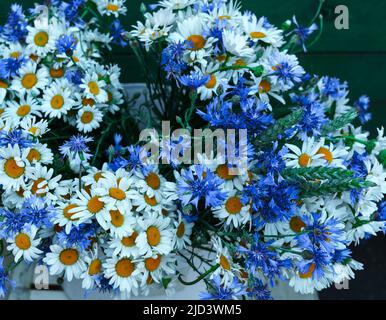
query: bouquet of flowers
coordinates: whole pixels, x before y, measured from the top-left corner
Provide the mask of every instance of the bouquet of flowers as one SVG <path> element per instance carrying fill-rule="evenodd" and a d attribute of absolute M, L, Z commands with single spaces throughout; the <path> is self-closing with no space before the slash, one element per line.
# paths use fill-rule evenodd
<path fill-rule="evenodd" d="M 8 273 L 20 262 L 46 265 L 51 273 L 66 280 L 81 279 L 85 292 L 100 291 L 127 298 L 131 295 L 146 295 L 157 287 L 171 293 L 177 281 L 188 286 L 204 280 L 208 290 L 202 299 L 271 299 L 270 289 L 278 279 L 288 282 L 297 292 L 308 293 L 354 277 L 354 271 L 362 268 L 362 264 L 352 259 L 349 245 L 385 229 L 385 143 L 382 127 L 374 140 L 360 126 L 370 119 L 368 98 L 363 96 L 350 106 L 347 85 L 337 79 L 307 74 L 293 53 L 311 46 L 318 38 L 322 28 L 320 9 L 307 27 L 300 26 L 294 18 L 278 28 L 250 12 L 242 12 L 238 2 L 223 0 L 166 0 L 143 10 L 145 22 L 139 22 L 130 33 L 123 30 L 117 17 L 127 11 L 123 0 L 73 0 L 68 2 L 52 0 L 46 6 L 37 6 L 26 15 L 18 5 L 13 6 L 6 25 L 0 28 L 1 49 L 0 72 L 0 177 L 1 193 L 0 226 L 0 254 L 13 262 L 7 264 L 0 258 L 0 295 L 4 295 L 12 284 Z M 150 116 L 147 130 L 140 133 L 140 120 L 130 112 L 135 101 L 127 101 L 128 108 L 122 108 L 123 98 L 119 67 L 101 63 L 111 43 L 131 46 L 144 69 L 150 98 L 144 109 Z M 205 141 L 216 136 L 218 144 L 192 156 L 191 135 L 197 130 L 206 130 Z M 169 129 L 178 129 L 170 136 L 161 120 L 169 120 Z M 187 281 L 193 272 L 198 274 L 195 280 Z"/>

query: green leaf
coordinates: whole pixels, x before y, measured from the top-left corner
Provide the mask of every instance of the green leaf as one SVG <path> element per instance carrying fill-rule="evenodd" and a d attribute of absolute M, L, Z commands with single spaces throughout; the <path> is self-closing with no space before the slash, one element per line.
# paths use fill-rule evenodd
<path fill-rule="evenodd" d="M 323 135 L 327 135 L 340 129 L 353 122 L 353 121 L 358 115 L 356 111 L 352 110 L 340 116 L 335 119 L 330 121 L 322 128 L 321 133 Z"/>

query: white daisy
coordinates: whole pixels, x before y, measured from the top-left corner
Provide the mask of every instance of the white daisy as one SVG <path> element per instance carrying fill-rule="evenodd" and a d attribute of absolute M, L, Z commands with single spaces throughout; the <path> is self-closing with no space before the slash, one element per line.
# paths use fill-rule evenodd
<path fill-rule="evenodd" d="M 95 100 L 95 101 L 99 103 L 103 103 L 107 102 L 108 98 L 108 96 L 106 90 L 105 91 L 106 84 L 104 80 L 99 80 L 98 74 L 94 72 L 94 73 L 85 75 L 84 79 L 82 79 L 82 83 L 79 87 L 84 90 L 84 93 L 87 98 L 91 98 Z"/>
<path fill-rule="evenodd" d="M 247 58 L 253 56 L 255 52 L 253 48 L 250 47 L 248 41 L 248 37 L 243 35 L 237 31 L 229 29 L 230 30 L 224 30 L 222 33 L 222 38 L 225 49 L 230 53 L 238 57 L 243 57 Z"/>
<path fill-rule="evenodd" d="M 77 226 L 80 224 L 79 219 L 73 218 L 74 214 L 73 209 L 76 209 L 78 206 L 70 201 L 66 201 L 64 202 L 60 202 L 56 207 L 56 214 L 55 218 L 53 218 L 52 222 L 60 227 L 64 227 L 67 234 L 69 234 L 73 226 Z"/>
<path fill-rule="evenodd" d="M 193 225 L 193 223 L 190 223 L 183 219 L 181 213 L 179 213 L 178 218 L 178 220 L 175 220 L 174 223 L 175 228 L 174 241 L 176 249 L 179 250 L 185 249 L 187 246 L 191 245 L 191 241 L 190 237 L 192 233 Z"/>
<path fill-rule="evenodd" d="M 36 116 L 41 116 L 40 107 L 37 101 L 31 96 L 27 95 L 27 98 L 20 98 L 19 102 L 13 100 L 7 102 L 7 107 L 4 112 L 1 116 L 1 118 L 7 121 L 14 126 L 18 125 L 23 121 L 33 121 L 33 119 L 36 119 Z"/>
<path fill-rule="evenodd" d="M 36 239 L 35 238 L 38 230 L 35 226 L 31 226 L 30 230 L 25 229 L 17 234 L 11 238 L 7 239 L 7 241 L 10 245 L 6 247 L 14 255 L 15 262 L 19 261 L 21 257 L 27 262 L 32 262 L 39 257 L 42 252 L 41 250 L 37 248 L 41 240 L 40 238 Z"/>
<path fill-rule="evenodd" d="M 29 148 L 29 151 L 27 155 L 27 159 L 31 164 L 35 163 L 46 164 L 52 164 L 53 160 L 53 155 L 52 150 L 48 148 L 46 144 L 36 143 Z"/>
<path fill-rule="evenodd" d="M 244 16 L 242 20 L 244 29 L 246 33 L 252 41 L 256 43 L 260 41 L 271 45 L 275 47 L 279 47 L 283 45 L 284 41 L 283 40 L 282 31 L 277 29 L 271 26 L 266 27 L 266 17 L 261 17 L 258 21 L 255 15 Z"/>
<path fill-rule="evenodd" d="M 18 144 L 16 144 L 12 147 L 13 146 L 9 145 L 5 148 L 0 148 L 0 168 L 3 170 L 0 170 L 0 184 L 6 189 L 10 188 L 17 191 L 18 190 L 25 187 L 25 182 L 26 172 L 29 167 L 29 162 L 27 159 L 28 149 L 21 151 Z"/>
<path fill-rule="evenodd" d="M 87 133 L 92 131 L 95 129 L 99 128 L 101 122 L 103 117 L 103 114 L 98 108 L 94 107 L 87 106 L 79 110 L 77 119 L 76 124 L 78 130 L 82 132 Z"/>
<path fill-rule="evenodd" d="M 47 69 L 45 67 L 41 67 L 38 71 L 37 68 L 37 64 L 33 62 L 29 62 L 21 67 L 19 71 L 19 76 L 15 78 L 12 82 L 12 87 L 11 85 L 12 90 L 16 91 L 20 96 L 26 93 L 30 93 L 34 95 L 38 95 L 45 87 L 48 83 L 48 77 L 49 77 Z"/>
<path fill-rule="evenodd" d="M 119 15 L 123 15 L 127 13 L 127 9 L 125 6 L 125 0 L 96 0 L 97 6 L 98 9 L 101 14 L 104 14 L 108 16 L 113 15 L 116 19 Z"/>
<path fill-rule="evenodd" d="M 142 230 L 136 239 L 136 243 L 139 249 L 140 254 L 146 257 L 150 257 L 156 254 L 161 254 L 165 255 L 170 253 L 173 248 L 173 232 L 170 225 L 170 218 L 156 217 L 156 215 L 152 215 L 145 219 L 138 219 L 138 224 Z"/>
<path fill-rule="evenodd" d="M 70 90 L 68 85 L 66 85 L 66 82 L 62 82 L 54 81 L 50 87 L 46 89 L 43 96 L 41 109 L 47 117 L 52 118 L 60 118 L 65 115 L 71 110 L 75 103 L 75 101 L 71 98 L 72 94 L 71 90 Z"/>
<path fill-rule="evenodd" d="M 77 248 L 68 247 L 70 248 L 63 247 L 55 244 L 50 246 L 50 252 L 48 252 L 43 260 L 45 264 L 49 267 L 50 273 L 52 275 L 61 275 L 64 271 L 64 275 L 68 281 L 72 281 L 73 278 L 79 279 L 81 274 L 87 268 L 82 255 Z"/>
<path fill-rule="evenodd" d="M 149 282 L 151 277 L 151 281 L 155 281 L 157 283 L 161 283 L 163 278 L 170 277 L 176 273 L 176 268 L 175 264 L 176 258 L 173 254 L 166 255 L 162 255 L 158 254 L 157 255 L 150 257 L 144 259 L 143 263 L 143 267 L 144 273 L 140 276 L 142 277 L 141 282 L 141 286 L 145 286 Z"/>
<path fill-rule="evenodd" d="M 119 238 L 117 237 L 113 239 L 109 242 L 109 247 L 112 251 L 112 255 L 115 256 L 123 256 L 136 258 L 139 257 L 139 249 L 136 243 L 136 239 L 137 239 L 139 233 L 134 228 L 131 233 L 126 233 L 123 237 Z M 134 227 L 137 229 L 138 229 L 138 227 Z"/>
<path fill-rule="evenodd" d="M 286 144 L 286 147 L 293 153 L 289 153 L 284 156 L 287 167 L 291 167 L 296 168 L 314 166 L 322 165 L 324 161 L 320 159 L 324 157 L 324 154 L 318 152 L 323 145 L 323 141 L 316 142 L 313 137 L 304 140 L 301 149 L 295 145 L 291 144 Z"/>

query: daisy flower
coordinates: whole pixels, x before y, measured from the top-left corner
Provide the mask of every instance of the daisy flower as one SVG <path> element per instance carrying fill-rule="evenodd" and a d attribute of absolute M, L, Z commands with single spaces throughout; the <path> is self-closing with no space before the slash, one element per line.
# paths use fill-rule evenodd
<path fill-rule="evenodd" d="M 225 49 L 234 56 L 248 58 L 254 55 L 255 51 L 254 49 L 250 47 L 248 41 L 248 37 L 243 35 L 239 32 L 235 30 L 227 29 L 222 32 L 222 38 Z"/>
<path fill-rule="evenodd" d="M 217 91 L 220 86 L 222 87 L 226 85 L 228 82 L 228 80 L 226 76 L 226 72 L 221 72 L 221 71 L 213 73 L 215 71 L 219 69 L 219 65 L 212 62 L 210 62 L 207 67 L 203 69 L 203 74 L 205 74 L 210 75 L 210 79 L 202 86 L 198 88 L 197 92 L 200 96 L 201 100 L 206 100 L 211 99 L 213 95 L 217 95 Z"/>
<path fill-rule="evenodd" d="M 15 100 L 7 102 L 7 107 L 1 117 L 2 118 L 7 121 L 14 126 L 18 125 L 23 121 L 31 121 L 36 120 L 36 116 L 41 116 L 40 107 L 37 101 L 31 96 L 27 95 L 24 99 L 24 97 L 20 98 L 19 102 L 16 102 Z"/>
<path fill-rule="evenodd" d="M 326 156 L 321 152 L 318 153 L 323 144 L 323 140 L 318 142 L 317 143 L 313 137 L 304 140 L 301 149 L 295 145 L 291 144 L 286 144 L 286 146 L 291 152 L 287 153 L 284 157 L 287 167 L 291 167 L 296 168 L 314 166 L 322 165 L 324 161 L 320 159 Z"/>
<path fill-rule="evenodd" d="M 132 291 L 136 296 L 138 293 L 138 282 L 140 279 L 141 270 L 138 267 L 137 263 L 127 257 L 112 257 L 107 259 L 103 265 L 105 277 L 109 280 L 109 284 L 113 286 L 114 289 L 118 288 L 122 292 L 124 291 L 130 294 Z"/>
<path fill-rule="evenodd" d="M 174 238 L 175 246 L 177 250 L 181 250 L 184 249 L 191 244 L 190 235 L 191 237 L 193 227 L 193 223 L 190 223 L 183 219 L 181 213 L 179 213 L 178 218 L 179 219 L 174 221 L 175 231 Z"/>
<path fill-rule="evenodd" d="M 216 252 L 216 261 L 219 265 L 219 267 L 216 271 L 212 273 L 211 278 L 218 276 L 221 276 L 221 280 L 222 284 L 227 285 L 231 283 L 233 279 L 235 270 L 239 267 L 234 263 L 227 247 L 223 246 L 222 242 L 220 238 L 213 238 L 212 241 L 214 249 Z"/>
<path fill-rule="evenodd" d="M 0 171 L 0 183 L 3 187 L 8 188 L 15 190 L 20 190 L 21 187 L 25 187 L 25 183 L 26 171 L 29 169 L 27 157 L 29 150 L 25 149 L 21 151 L 18 144 L 16 144 L 13 146 L 9 145 L 5 148 L 0 148 L 0 168 L 3 168 Z"/>
<path fill-rule="evenodd" d="M 36 22 L 34 27 L 30 26 L 27 26 L 28 34 L 26 40 L 27 45 L 27 49 L 31 52 L 40 57 L 46 56 L 49 52 L 53 52 L 55 49 L 55 45 L 57 38 L 58 34 L 57 34 L 59 30 L 54 27 L 54 25 L 49 26 L 48 24 L 38 23 L 38 20 L 35 20 Z"/>
<path fill-rule="evenodd" d="M 48 83 L 48 77 L 49 77 L 47 69 L 45 67 L 41 67 L 38 71 L 37 68 L 37 64 L 33 62 L 30 62 L 20 68 L 19 72 L 19 76 L 15 78 L 12 82 L 11 89 L 17 92 L 21 96 L 25 94 L 25 93 L 29 94 L 38 95 L 40 91 L 44 89 Z"/>
<path fill-rule="evenodd" d="M 256 15 L 250 16 L 244 16 L 242 22 L 243 20 L 243 26 L 246 33 L 253 42 L 257 42 L 261 41 L 265 43 L 269 44 L 275 47 L 279 47 L 283 45 L 284 41 L 283 40 L 282 31 L 270 26 L 271 27 L 266 28 L 266 17 L 261 17 L 258 21 Z"/>
<path fill-rule="evenodd" d="M 330 166 L 339 167 L 345 168 L 344 162 L 345 162 L 348 156 L 348 152 L 347 149 L 349 149 L 343 145 L 345 144 L 339 143 L 335 145 L 331 142 L 329 146 L 324 145 L 324 139 L 322 139 L 322 145 L 317 152 L 317 154 L 319 154 L 323 155 L 322 157 Z"/>
<path fill-rule="evenodd" d="M 77 119 L 76 124 L 77 129 L 82 132 L 87 133 L 92 131 L 100 127 L 100 124 L 103 118 L 103 114 L 98 108 L 94 107 L 86 106 L 79 110 Z"/>
<path fill-rule="evenodd" d="M 108 221 L 110 221 L 110 216 L 109 211 L 106 205 L 102 200 L 100 196 L 96 193 L 94 188 L 91 188 L 88 194 L 85 190 L 77 191 L 77 199 L 74 199 L 74 203 L 78 206 L 70 211 L 70 213 L 75 213 L 73 218 L 79 219 L 83 222 L 95 217 L 98 223 L 106 230 L 108 229 Z"/>
<path fill-rule="evenodd" d="M 95 2 L 97 3 L 97 7 L 100 13 L 108 16 L 113 15 L 117 19 L 119 15 L 123 15 L 127 13 L 127 9 L 125 6 L 125 0 L 96 0 Z"/>
<path fill-rule="evenodd" d="M 170 225 L 170 218 L 157 217 L 156 215 L 152 215 L 145 219 L 139 219 L 138 224 L 142 230 L 136 239 L 136 243 L 139 249 L 140 254 L 146 257 L 150 257 L 156 254 L 161 254 L 165 255 L 170 253 L 173 248 L 173 232 Z"/>
<path fill-rule="evenodd" d="M 133 181 L 124 170 L 120 170 L 120 172 L 126 173 L 120 177 L 117 177 L 119 173 L 115 174 L 111 172 L 107 171 L 103 173 L 103 177 L 98 181 L 98 185 L 95 189 L 96 194 L 100 195 L 100 200 L 105 203 L 106 207 L 110 210 L 117 210 L 124 214 L 128 214 L 131 212 L 132 206 L 130 198 L 131 198 L 133 193 L 132 188 Z"/>
<path fill-rule="evenodd" d="M 136 243 L 136 239 L 137 239 L 139 233 L 135 229 L 138 229 L 138 227 L 134 227 L 133 231 L 130 233 L 125 234 L 122 238 L 118 238 L 118 237 L 112 239 L 109 243 L 109 247 L 112 251 L 112 255 L 115 256 L 123 256 L 136 258 L 139 257 L 139 249 Z"/>
<path fill-rule="evenodd" d="M 48 126 L 48 121 L 44 120 L 37 121 L 36 117 L 31 117 L 33 118 L 29 118 L 23 119 L 20 123 L 20 127 L 34 137 L 39 138 L 49 131 Z"/>
<path fill-rule="evenodd" d="M 64 82 L 60 82 L 54 81 L 51 86 L 45 90 L 42 102 L 41 110 L 44 112 L 47 117 L 52 118 L 57 118 L 61 119 L 62 115 L 66 115 L 72 108 L 75 104 L 75 100 L 71 99 L 72 93 L 68 85 Z"/>
<path fill-rule="evenodd" d="M 212 211 L 215 217 L 222 221 L 226 226 L 230 226 L 232 228 L 239 228 L 246 224 L 251 220 L 250 211 L 249 205 L 243 205 L 241 198 L 242 197 L 238 195 L 234 189 L 233 191 L 229 192 L 227 197 L 224 202 L 222 206 L 213 208 Z"/>
<path fill-rule="evenodd" d="M 110 217 L 110 221 L 108 221 L 109 227 L 110 232 L 112 236 L 121 239 L 128 233 L 132 233 L 134 229 L 133 229 L 136 223 L 136 219 L 128 214 L 129 213 L 123 213 L 119 210 L 115 210 L 113 209 L 109 211 Z"/>
<path fill-rule="evenodd" d="M 95 73 L 85 75 L 84 79 L 82 79 L 82 83 L 79 87 L 84 90 L 84 93 L 87 98 L 95 99 L 94 100 L 99 103 L 103 103 L 107 102 L 108 98 L 108 96 L 106 90 L 105 91 L 106 84 L 104 80 L 99 80 L 97 73 L 93 72 Z"/>
<path fill-rule="evenodd" d="M 7 242 L 11 245 L 7 246 L 7 250 L 11 251 L 15 258 L 15 262 L 18 262 L 22 257 L 27 262 L 32 262 L 39 257 L 42 252 L 41 250 L 37 248 L 41 240 L 42 239 L 35 239 L 38 229 L 33 225 L 29 228 L 24 228 L 24 230 L 14 235 L 14 237 L 7 239 Z"/>
<path fill-rule="evenodd" d="M 68 201 L 63 201 L 65 202 L 60 202 L 56 207 L 56 215 L 53 219 L 52 221 L 54 224 L 64 228 L 66 233 L 69 234 L 73 226 L 77 226 L 80 224 L 79 219 L 73 217 L 75 213 L 74 214 L 73 210 L 79 207 L 75 204 Z"/>
<path fill-rule="evenodd" d="M 98 252 L 97 248 L 94 248 L 94 249 L 91 253 L 86 255 L 84 258 L 84 260 L 86 264 L 86 270 L 82 273 L 80 277 L 82 280 L 82 288 L 89 290 L 93 289 L 95 286 L 95 279 L 103 274 L 103 268 L 102 268 L 104 261 L 98 254 Z"/>
<path fill-rule="evenodd" d="M 55 244 L 50 246 L 50 252 L 48 252 L 43 260 L 45 264 L 49 267 L 50 273 L 52 275 L 61 275 L 64 271 L 64 275 L 68 281 L 72 281 L 73 278 L 79 279 L 82 273 L 87 267 L 83 259 L 83 256 L 77 248 L 73 247 L 63 247 L 59 245 Z"/>
<path fill-rule="evenodd" d="M 157 283 L 161 283 L 162 279 L 168 276 L 173 276 L 176 272 L 176 268 L 175 264 L 176 258 L 174 255 L 163 255 L 157 254 L 157 255 L 150 257 L 144 259 L 143 263 L 143 267 L 144 271 L 141 276 L 141 286 L 145 286 L 151 280 Z"/>
<path fill-rule="evenodd" d="M 36 163 L 45 164 L 52 164 L 53 160 L 53 155 L 51 149 L 48 148 L 46 144 L 36 143 L 29 148 L 29 151 L 27 155 L 27 160 L 32 164 Z"/>

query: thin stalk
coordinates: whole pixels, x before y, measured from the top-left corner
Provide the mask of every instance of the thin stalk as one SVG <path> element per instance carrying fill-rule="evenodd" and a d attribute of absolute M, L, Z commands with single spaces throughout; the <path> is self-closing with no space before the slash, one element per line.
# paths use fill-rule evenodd
<path fill-rule="evenodd" d="M 217 264 L 215 265 L 202 274 L 196 279 L 192 281 L 188 282 L 187 282 L 183 280 L 182 281 L 181 274 L 178 278 L 181 283 L 185 285 L 193 285 L 199 282 L 204 279 L 211 274 L 217 270 L 220 266 L 220 264 Z"/>

